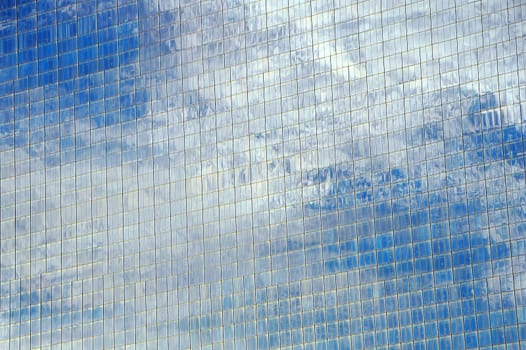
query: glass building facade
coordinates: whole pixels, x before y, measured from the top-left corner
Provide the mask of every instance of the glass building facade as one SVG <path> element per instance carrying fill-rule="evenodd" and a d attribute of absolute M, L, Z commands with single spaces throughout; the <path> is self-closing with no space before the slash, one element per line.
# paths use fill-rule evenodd
<path fill-rule="evenodd" d="M 526 2 L 516 0 L 0 0 L 0 348 L 5 349 L 417 349 L 526 349 L 526 112 Z"/>

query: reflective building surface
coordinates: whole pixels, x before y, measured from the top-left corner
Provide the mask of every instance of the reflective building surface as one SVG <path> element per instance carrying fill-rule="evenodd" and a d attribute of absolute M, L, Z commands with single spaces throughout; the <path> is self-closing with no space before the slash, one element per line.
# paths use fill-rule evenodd
<path fill-rule="evenodd" d="M 73 0 L 0 0 L 0 349 L 419 349 L 526 349 L 526 2 L 519 0 Z"/>

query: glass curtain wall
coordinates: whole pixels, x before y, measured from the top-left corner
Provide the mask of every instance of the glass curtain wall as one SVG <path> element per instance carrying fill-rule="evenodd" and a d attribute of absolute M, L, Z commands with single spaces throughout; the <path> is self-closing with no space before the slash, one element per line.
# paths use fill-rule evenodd
<path fill-rule="evenodd" d="M 0 0 L 0 349 L 418 349 L 523 348 L 526 340 L 526 175 L 525 145 L 526 71 L 526 2 L 519 0 L 62 0 Z"/>

